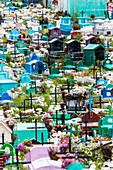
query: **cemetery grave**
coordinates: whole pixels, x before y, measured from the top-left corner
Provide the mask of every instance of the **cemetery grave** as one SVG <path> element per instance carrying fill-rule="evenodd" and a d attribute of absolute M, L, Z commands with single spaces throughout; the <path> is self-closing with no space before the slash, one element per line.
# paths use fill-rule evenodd
<path fill-rule="evenodd" d="M 113 66 L 113 48 L 112 31 L 113 9 L 110 0 L 101 2 L 92 0 L 92 2 L 85 2 L 78 0 L 73 1 L 69 0 L 39 0 L 21 2 L 4 0 L 0 2 L 0 93 L 0 170 L 7 170 L 21 169 L 30 170 L 69 170 L 96 169 L 102 170 L 113 169 L 113 163 L 112 145 L 113 137 L 113 102 L 113 76 L 112 72 Z"/>

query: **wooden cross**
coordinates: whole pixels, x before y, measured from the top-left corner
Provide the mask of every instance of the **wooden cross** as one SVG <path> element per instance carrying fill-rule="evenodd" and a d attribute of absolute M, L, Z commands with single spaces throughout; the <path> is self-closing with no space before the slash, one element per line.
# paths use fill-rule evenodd
<path fill-rule="evenodd" d="M 35 87 L 35 93 L 37 94 L 37 90 L 36 81 L 35 80 L 31 80 L 31 84 L 33 85 L 34 83 Z M 34 88 L 34 87 L 30 87 L 33 88 Z"/>
<path fill-rule="evenodd" d="M 35 137 L 36 141 L 35 144 L 42 144 L 42 145 L 45 144 L 53 144 L 53 142 L 44 142 L 43 132 L 42 131 L 41 136 L 42 142 L 39 142 L 37 143 L 37 129 L 44 128 L 45 130 L 46 127 L 45 126 L 41 127 L 37 127 L 37 119 L 35 119 L 35 127 L 27 127 L 27 129 L 35 129 Z"/>
<path fill-rule="evenodd" d="M 5 65 L 5 63 L 4 65 L 2 61 L 0 65 L 1 69 L 1 72 L 3 72 L 3 68 Z"/>
<path fill-rule="evenodd" d="M 73 86 L 73 82 L 76 82 L 78 80 L 73 80 L 73 79 L 72 75 L 70 80 L 67 81 L 71 83 L 71 89 Z"/>
<path fill-rule="evenodd" d="M 52 95 L 54 94 L 55 96 L 55 105 L 57 105 L 57 94 L 61 94 L 62 93 L 57 93 L 57 88 L 55 86 L 55 93 L 49 93 Z"/>
<path fill-rule="evenodd" d="M 3 50 L 3 54 L 4 56 L 5 49 L 9 49 L 7 48 L 5 48 L 5 44 L 3 44 L 3 48 L 0 48 L 1 49 Z"/>
<path fill-rule="evenodd" d="M 16 24 L 17 22 L 17 14 L 15 14 Z"/>
<path fill-rule="evenodd" d="M 5 0 L 5 8 L 7 4 L 7 0 Z"/>
<path fill-rule="evenodd" d="M 82 10 L 80 13 L 82 14 L 82 18 L 85 12 Z"/>
<path fill-rule="evenodd" d="M 101 64 L 99 59 L 99 64 L 97 65 L 99 68 L 101 78 L 102 77 L 101 72 L 102 65 Z"/>
<path fill-rule="evenodd" d="M 30 99 L 24 99 L 24 112 L 25 110 L 25 101 L 31 101 L 31 110 L 32 108 L 32 99 L 33 101 L 32 97 L 32 93 L 30 93 Z"/>
<path fill-rule="evenodd" d="M 107 45 L 103 47 L 107 47 L 107 49 L 110 49 L 108 48 L 113 46 L 109 44 L 109 41 L 107 41 Z"/>
<path fill-rule="evenodd" d="M 91 158 L 91 156 L 81 156 L 79 155 L 78 157 L 78 154 L 84 154 L 84 152 L 78 152 L 77 143 L 76 141 L 75 144 L 75 152 L 67 152 L 70 153 L 75 153 L 75 156 L 63 157 L 61 158 L 64 159 L 71 159 L 75 158 L 76 162 L 78 158 Z M 56 153 L 58 154 L 62 154 L 62 153 Z M 66 153 L 63 153 L 63 155 L 64 154 Z"/>
<path fill-rule="evenodd" d="M 80 133 L 80 131 L 73 131 L 72 128 L 73 126 L 71 122 L 71 125 L 70 130 L 63 130 L 63 132 L 70 132 L 70 138 L 72 141 L 72 134 L 75 133 Z"/>

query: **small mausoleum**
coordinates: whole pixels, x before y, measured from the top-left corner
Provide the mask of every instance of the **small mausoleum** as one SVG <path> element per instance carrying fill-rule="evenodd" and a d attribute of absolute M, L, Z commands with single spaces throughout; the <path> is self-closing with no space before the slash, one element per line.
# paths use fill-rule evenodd
<path fill-rule="evenodd" d="M 100 61 L 104 60 L 105 54 L 105 47 L 101 44 L 89 44 L 84 48 L 83 49 L 84 57 L 85 65 L 87 66 L 91 66 L 93 63 L 94 65 L 97 60 L 102 60 Z"/>
<path fill-rule="evenodd" d="M 30 42 L 30 40 L 27 34 L 23 33 L 19 35 L 19 37 L 18 41 L 24 41 L 24 43 L 29 44 Z"/>
<path fill-rule="evenodd" d="M 87 114 L 87 121 L 90 123 L 87 123 L 87 131 L 90 136 L 93 132 L 92 129 L 93 128 L 98 128 L 98 122 L 100 119 L 100 118 L 96 113 L 92 111 L 88 111 L 86 114 Z M 83 123 L 83 133 L 85 133 L 85 123 Z M 82 116 L 82 121 L 85 121 L 85 114 Z M 91 121 L 93 122 L 90 122 Z"/>
<path fill-rule="evenodd" d="M 64 54 L 64 42 L 58 39 L 54 39 L 50 41 L 49 42 L 49 50 L 50 58 L 59 58 L 60 55 Z"/>
<path fill-rule="evenodd" d="M 97 44 L 95 42 L 95 38 L 97 37 L 94 36 L 90 36 L 85 39 L 86 43 L 86 47 L 88 44 Z"/>
<path fill-rule="evenodd" d="M 72 25 L 74 24 L 71 24 L 71 17 L 65 16 L 67 17 L 63 17 L 59 18 L 61 19 L 60 29 L 61 27 L 61 34 L 66 35 L 70 35 L 72 30 Z"/>
<path fill-rule="evenodd" d="M 61 29 L 57 27 L 52 27 L 48 29 L 48 39 L 49 41 L 55 38 L 58 39 L 60 38 L 61 34 Z"/>
<path fill-rule="evenodd" d="M 25 70 L 28 72 L 26 73 L 35 74 L 44 74 L 44 71 L 48 68 L 48 64 L 44 63 L 43 64 L 42 57 L 38 57 L 35 52 L 33 52 L 31 58 L 30 57 L 26 57 Z"/>
<path fill-rule="evenodd" d="M 73 61 L 71 60 L 69 55 L 67 55 L 66 58 L 67 58 L 64 62 L 63 70 L 75 70 L 76 66 L 73 65 Z"/>
<path fill-rule="evenodd" d="M 73 39 L 71 40 L 66 42 L 66 48 L 67 46 L 66 50 L 68 53 L 71 52 L 81 52 L 81 43 Z"/>
<path fill-rule="evenodd" d="M 0 91 L 3 92 L 7 92 L 7 90 L 11 90 L 13 88 L 17 88 L 18 84 L 18 82 L 14 81 L 9 79 L 9 74 L 7 72 L 3 72 L 3 67 L 6 66 L 2 63 L 4 62 L 1 62 L 0 67 L 1 67 L 0 78 Z"/>
<path fill-rule="evenodd" d="M 33 140 L 31 139 L 36 139 L 35 124 L 36 123 L 18 123 L 16 124 L 15 125 L 13 131 L 13 133 L 17 133 L 19 137 L 19 141 L 18 139 L 16 139 L 15 144 L 15 146 L 19 144 L 21 140 L 22 143 L 25 139 Z M 43 142 L 47 142 L 48 140 L 48 132 L 47 128 L 46 128 L 44 123 L 37 123 L 37 140 L 40 142 L 42 142 L 42 135 L 41 135 L 43 132 Z"/>
<path fill-rule="evenodd" d="M 111 112 L 113 112 L 113 109 L 112 111 L 110 107 L 108 112 L 107 110 L 108 113 L 109 111 L 109 115 L 105 115 L 102 119 L 100 119 L 98 123 L 99 129 L 99 135 L 103 136 L 101 137 L 106 137 L 107 134 L 108 137 L 112 137 L 113 135 L 113 115 L 111 115 Z"/>
<path fill-rule="evenodd" d="M 9 39 L 12 40 L 17 41 L 19 38 L 20 32 L 15 29 L 14 30 L 10 32 Z"/>
<path fill-rule="evenodd" d="M 81 34 L 81 31 L 79 30 L 73 30 L 75 31 L 71 31 L 71 34 L 73 39 L 77 37 L 77 34 Z"/>

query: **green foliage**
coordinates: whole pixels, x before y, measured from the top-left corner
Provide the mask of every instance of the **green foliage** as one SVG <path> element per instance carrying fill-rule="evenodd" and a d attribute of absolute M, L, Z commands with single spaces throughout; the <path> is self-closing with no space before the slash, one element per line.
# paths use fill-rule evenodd
<path fill-rule="evenodd" d="M 19 94 L 17 98 L 13 99 L 13 104 L 15 107 L 18 106 L 22 106 L 22 102 L 25 101 L 23 100 L 29 97 L 26 97 L 26 94 Z M 28 103 L 29 102 L 26 102 L 26 106 Z"/>
<path fill-rule="evenodd" d="M 25 65 L 26 61 L 22 61 L 22 67 L 26 68 L 25 67 Z"/>
<path fill-rule="evenodd" d="M 11 62 L 11 56 L 12 55 L 8 54 L 6 56 L 6 62 L 9 63 Z"/>
<path fill-rule="evenodd" d="M 44 102 L 46 102 L 49 107 L 53 101 L 54 100 L 50 100 L 49 95 L 47 95 L 43 98 L 45 98 Z"/>
<path fill-rule="evenodd" d="M 19 166 L 20 170 L 28 170 L 28 168 L 26 166 L 25 168 L 23 164 L 20 164 Z"/>
<path fill-rule="evenodd" d="M 25 155 L 24 152 L 20 152 L 20 155 L 19 155 L 22 161 L 26 160 L 25 159 Z"/>
<path fill-rule="evenodd" d="M 48 53 L 45 53 L 43 58 L 43 62 L 44 62 L 48 63 L 48 59 L 49 57 Z"/>
<path fill-rule="evenodd" d="M 105 46 L 105 42 L 103 38 L 102 40 L 101 38 L 100 43 L 101 44 L 104 46 Z"/>
<path fill-rule="evenodd" d="M 27 21 L 25 20 L 23 20 L 22 25 L 23 23 L 26 27 L 27 29 Z"/>
<path fill-rule="evenodd" d="M 50 88 L 48 88 L 46 82 L 43 82 L 41 86 L 40 92 L 41 94 L 45 94 L 50 93 Z"/>
<path fill-rule="evenodd" d="M 57 79 L 53 80 L 53 84 L 56 86 L 57 86 L 61 84 L 66 84 L 67 80 L 66 79 L 56 78 Z"/>
<path fill-rule="evenodd" d="M 4 44 L 7 40 L 6 34 L 3 38 L 2 36 L 2 38 Z"/>
<path fill-rule="evenodd" d="M 71 19 L 72 22 L 74 19 L 77 24 L 78 22 L 77 16 L 78 17 L 80 17 L 80 15 L 77 10 L 76 13 L 74 10 L 74 13 Z"/>
<path fill-rule="evenodd" d="M 82 35 L 80 32 L 78 35 L 77 33 L 76 40 L 77 41 L 81 41 Z"/>

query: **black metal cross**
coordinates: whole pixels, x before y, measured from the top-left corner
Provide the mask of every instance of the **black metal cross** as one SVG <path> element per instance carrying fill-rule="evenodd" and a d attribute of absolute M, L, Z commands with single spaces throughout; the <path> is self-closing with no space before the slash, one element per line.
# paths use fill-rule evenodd
<path fill-rule="evenodd" d="M 57 105 L 57 94 L 61 94 L 62 93 L 57 93 L 57 87 L 55 87 L 55 93 L 49 93 L 52 95 L 54 94 L 55 96 L 55 105 Z"/>
<path fill-rule="evenodd" d="M 85 12 L 82 10 L 80 13 L 82 14 L 82 18 Z"/>
<path fill-rule="evenodd" d="M 68 93 L 70 93 L 70 89 L 75 89 L 71 87 L 75 85 L 70 84 L 72 85 L 70 85 L 68 78 L 67 80 L 67 84 L 61 85 L 63 86 L 67 86 L 67 88 L 64 88 L 68 90 Z"/>
<path fill-rule="evenodd" d="M 41 129 L 41 128 L 45 129 L 45 126 L 41 127 L 37 127 L 37 119 L 35 119 L 35 127 L 27 127 L 27 129 L 35 129 L 35 138 L 37 142 L 37 129 Z"/>
<path fill-rule="evenodd" d="M 19 115 L 21 116 L 18 118 L 13 118 L 18 120 L 19 118 L 21 123 L 23 119 L 30 118 L 28 116 L 24 116 L 23 118 L 21 111 L 20 111 Z"/>
<path fill-rule="evenodd" d="M 87 142 L 87 123 L 91 122 L 95 122 L 93 121 L 88 121 L 87 118 L 87 113 L 85 113 L 85 121 L 81 121 L 84 123 L 85 123 L 85 136 Z"/>
<path fill-rule="evenodd" d="M 56 117 L 50 118 L 47 119 L 51 119 L 56 120 L 56 125 L 58 125 L 58 120 L 61 120 L 62 121 L 62 125 L 65 125 L 65 120 L 70 120 L 65 118 L 65 113 L 63 111 L 63 115 L 62 113 L 61 118 L 58 118 L 58 111 L 56 109 Z"/>

